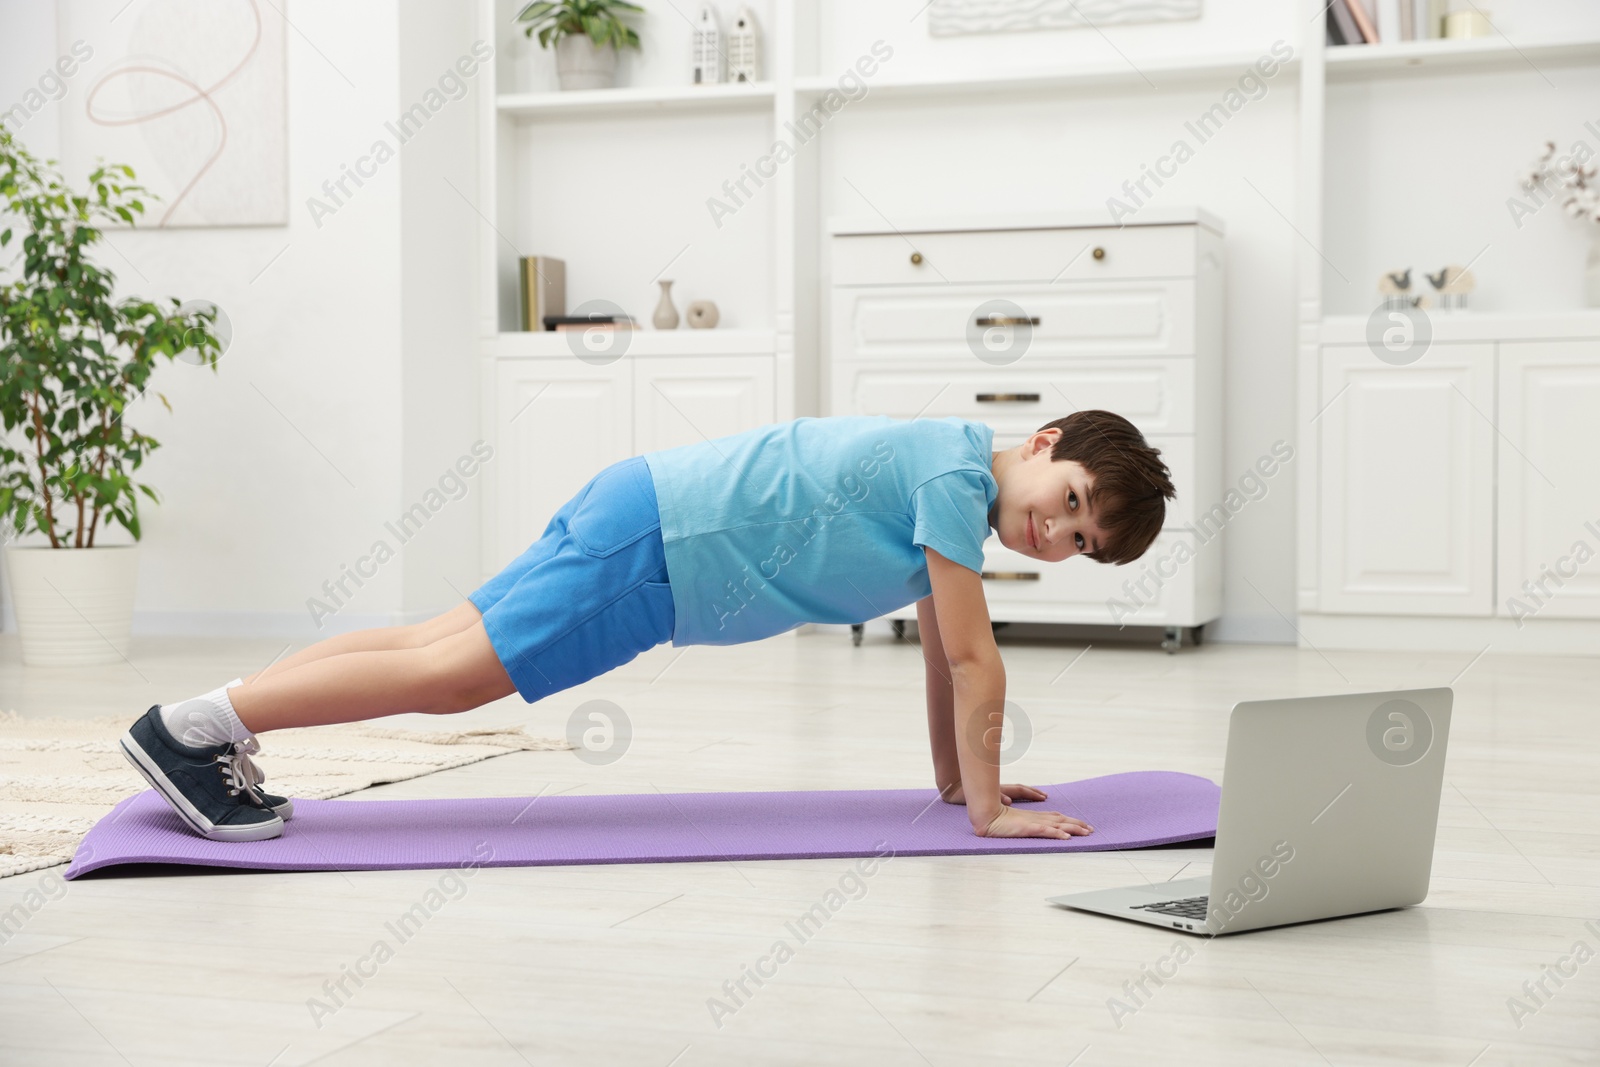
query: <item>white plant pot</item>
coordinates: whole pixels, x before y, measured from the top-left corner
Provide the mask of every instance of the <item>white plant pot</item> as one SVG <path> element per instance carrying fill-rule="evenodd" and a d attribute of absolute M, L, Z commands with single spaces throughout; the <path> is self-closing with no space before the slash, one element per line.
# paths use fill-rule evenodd
<path fill-rule="evenodd" d="M 562 90 L 604 89 L 614 86 L 617 60 L 616 49 L 609 45 L 596 47 L 588 35 L 567 35 L 558 39 L 555 44 L 559 85 Z"/>
<path fill-rule="evenodd" d="M 30 666 L 92 665 L 124 662 L 127 656 L 137 578 L 137 544 L 79 549 L 5 545 L 4 558 L 20 634 L 23 663 Z"/>

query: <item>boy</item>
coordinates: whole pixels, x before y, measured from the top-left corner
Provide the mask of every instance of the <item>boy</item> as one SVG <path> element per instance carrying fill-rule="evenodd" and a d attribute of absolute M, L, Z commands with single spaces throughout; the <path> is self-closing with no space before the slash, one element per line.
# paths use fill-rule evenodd
<path fill-rule="evenodd" d="M 1166 500 L 1175 496 L 1169 470 L 1132 424 L 1109 411 L 1089 410 L 1049 423 L 1015 448 L 994 453 L 990 427 L 958 418 L 901 421 L 883 417 L 806 418 L 625 460 L 602 471 L 554 515 L 542 537 L 460 606 L 426 623 L 336 635 L 251 676 L 182 703 L 152 706 L 122 738 L 123 752 L 194 831 L 219 840 L 260 840 L 280 835 L 293 804 L 262 789 L 255 734 L 275 729 L 362 720 L 406 712 L 457 713 L 517 692 L 530 703 L 604 673 L 658 644 L 728 644 L 760 639 L 804 624 L 864 622 L 916 600 L 935 781 L 944 802 L 965 805 L 978 836 L 1065 838 L 1092 832 L 1092 826 L 1055 812 L 1009 806 L 1046 797 L 1035 787 L 999 784 L 998 748 L 1006 679 L 984 602 L 982 545 L 992 528 L 1005 548 L 1050 563 L 1081 553 L 1121 565 L 1140 557 L 1162 528 Z"/>

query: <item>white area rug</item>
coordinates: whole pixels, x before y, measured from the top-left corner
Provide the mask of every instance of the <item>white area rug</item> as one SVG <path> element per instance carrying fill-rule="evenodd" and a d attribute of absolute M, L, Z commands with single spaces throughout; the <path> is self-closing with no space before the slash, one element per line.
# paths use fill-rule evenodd
<path fill-rule="evenodd" d="M 120 801 L 149 787 L 119 752 L 117 742 L 130 724 L 126 717 L 88 720 L 25 719 L 12 712 L 0 712 L 0 878 L 68 862 L 84 834 Z M 519 727 L 440 733 L 391 729 L 363 723 L 275 731 L 261 739 L 262 751 L 253 758 L 266 774 L 269 791 L 294 798 L 324 799 L 353 792 L 372 785 L 402 781 L 516 751 L 559 751 L 572 747 L 563 739 L 533 737 Z"/>

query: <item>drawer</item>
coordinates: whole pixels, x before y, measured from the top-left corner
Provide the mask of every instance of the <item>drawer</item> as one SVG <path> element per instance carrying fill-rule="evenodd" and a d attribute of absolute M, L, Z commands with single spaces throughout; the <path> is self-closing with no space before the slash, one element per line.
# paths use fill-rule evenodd
<path fill-rule="evenodd" d="M 964 358 L 976 366 L 1002 366 L 1026 361 L 1087 356 L 1192 356 L 1195 352 L 1195 282 L 1171 280 L 1032 285 L 911 287 L 834 290 L 831 357 L 835 360 L 898 358 L 917 361 L 940 356 Z M 1032 324 L 1008 324 L 1017 319 L 1033 320 Z"/>
<path fill-rule="evenodd" d="M 1147 435 L 1189 435 L 1195 433 L 1195 361 L 1188 359 L 1162 360 L 1082 360 L 1041 369 L 1012 367 L 954 370 L 937 367 L 915 370 L 884 364 L 835 364 L 831 414 L 888 415 L 901 418 L 959 416 L 983 421 L 1013 443 L 1051 421 L 1077 410 L 1102 409 L 1117 412 Z"/>
<path fill-rule="evenodd" d="M 1139 625 L 1171 624 L 1193 614 L 1194 582 L 1185 570 L 1198 564 L 1194 558 L 1178 564 L 1174 552 L 1179 542 L 1187 542 L 1190 554 L 1196 551 L 1196 538 L 1188 531 L 1164 530 L 1140 560 L 1120 567 L 1079 556 L 1057 563 L 1043 563 L 1001 547 L 993 536 L 986 543 L 983 587 L 994 617 L 1006 617 L 1006 605 L 1045 606 L 1076 622 Z M 1220 551 L 1218 546 L 1200 546 L 1197 552 Z"/>
<path fill-rule="evenodd" d="M 1193 277 L 1196 273 L 1197 239 L 1194 224 L 1145 226 L 838 235 L 831 239 L 832 285 L 954 284 L 980 282 L 1054 282 L 1080 280 Z"/>

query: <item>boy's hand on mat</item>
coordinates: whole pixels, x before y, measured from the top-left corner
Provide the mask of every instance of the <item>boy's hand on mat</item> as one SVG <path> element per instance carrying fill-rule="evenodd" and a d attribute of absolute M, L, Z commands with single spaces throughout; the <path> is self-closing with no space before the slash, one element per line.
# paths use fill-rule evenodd
<path fill-rule="evenodd" d="M 1093 833 L 1093 828 L 1080 820 L 1052 811 L 1033 810 L 1002 806 L 997 814 L 983 828 L 973 827 L 979 836 L 1016 838 L 1035 837 L 1064 839 Z"/>
<path fill-rule="evenodd" d="M 1013 800 L 1036 801 L 1047 799 L 1047 794 L 1035 787 L 1021 784 L 1002 784 L 1000 788 L 1003 804 L 1011 804 Z M 950 804 L 966 804 L 962 786 L 958 783 L 941 795 L 941 799 Z"/>

